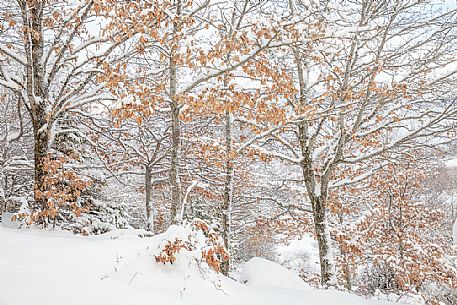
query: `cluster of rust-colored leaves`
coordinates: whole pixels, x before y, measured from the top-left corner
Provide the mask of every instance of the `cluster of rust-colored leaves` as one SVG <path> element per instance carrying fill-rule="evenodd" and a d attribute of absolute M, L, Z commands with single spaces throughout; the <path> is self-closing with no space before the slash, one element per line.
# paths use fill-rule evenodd
<path fill-rule="evenodd" d="M 83 191 L 89 187 L 91 183 L 90 181 L 81 177 L 72 169 L 68 169 L 64 167 L 67 162 L 65 157 L 54 158 L 48 154 L 43 163 L 43 168 L 46 174 L 43 180 L 43 185 L 42 189 L 35 189 L 35 199 L 46 201 L 46 205 L 41 207 L 29 215 L 29 223 L 38 223 L 48 219 L 54 220 L 58 215 L 68 211 L 77 217 L 82 213 L 87 212 L 87 210 L 79 205 L 77 201 Z"/>
<path fill-rule="evenodd" d="M 224 245 L 220 237 L 212 230 L 209 227 L 206 223 L 201 220 L 194 220 L 191 226 L 192 231 L 189 235 L 187 240 L 181 240 L 177 238 L 172 241 L 167 241 L 160 254 L 155 256 L 156 262 L 165 264 L 169 263 L 173 264 L 177 259 L 175 255 L 183 250 L 192 251 L 196 251 L 196 244 L 195 235 L 199 230 L 206 236 L 206 246 L 201 249 L 202 260 L 212 269 L 217 272 L 221 272 L 221 264 L 229 259 L 229 254 Z"/>
<path fill-rule="evenodd" d="M 276 27 L 270 28 L 254 23 L 230 35 L 224 23 L 212 20 L 198 24 L 198 16 L 185 14 L 195 8 L 193 1 L 183 1 L 182 14 L 171 19 L 168 12 L 174 9 L 171 1 L 125 2 L 107 0 L 95 3 L 94 8 L 97 14 L 109 14 L 111 22 L 104 31 L 125 37 L 137 37 L 135 44 L 140 54 L 158 49 L 171 51 L 157 51 L 162 64 L 169 61 L 170 52 L 174 55 L 171 61 L 178 68 L 193 69 L 197 71 L 202 67 L 217 67 L 222 70 L 237 66 L 249 77 L 260 82 L 261 89 L 251 92 L 237 88 L 233 82 L 234 76 L 229 71 L 202 83 L 203 88 L 190 92 L 185 90 L 172 97 L 178 104 L 190 106 L 181 112 L 181 120 L 190 121 L 193 115 L 222 114 L 226 112 L 241 112 L 248 120 L 267 121 L 274 124 L 284 123 L 286 118 L 285 111 L 274 102 L 281 96 L 287 99 L 292 98 L 297 92 L 293 85 L 290 73 L 285 69 L 279 69 L 277 64 L 270 62 L 266 53 L 258 51 L 260 40 L 272 41 L 279 38 Z M 125 62 L 111 66 L 107 63 L 102 64 L 104 73 L 99 75 L 97 80 L 104 83 L 121 101 L 134 96 L 135 103 L 127 102 L 113 112 L 118 119 L 133 119 L 141 122 L 143 116 L 151 115 L 158 104 L 163 103 L 168 94 L 166 89 L 167 79 L 151 79 L 146 76 L 150 71 L 150 67 L 145 68 L 137 67 L 134 78 L 128 77 L 133 68 Z M 206 45 L 199 45 L 197 40 L 191 40 L 191 34 L 217 24 L 215 30 L 221 33 L 218 41 L 208 50 Z M 192 44 L 183 42 L 190 39 Z M 289 28 L 285 33 L 291 33 Z M 251 56 L 250 60 L 245 60 Z"/>
<path fill-rule="evenodd" d="M 176 260 L 176 256 L 175 255 L 181 251 L 183 249 L 190 251 L 192 251 L 192 247 L 189 241 L 184 241 L 177 238 L 173 241 L 167 241 L 167 242 L 161 251 L 160 255 L 155 256 L 155 258 L 156 262 L 166 264 L 164 263 L 169 263 L 173 264 Z"/>

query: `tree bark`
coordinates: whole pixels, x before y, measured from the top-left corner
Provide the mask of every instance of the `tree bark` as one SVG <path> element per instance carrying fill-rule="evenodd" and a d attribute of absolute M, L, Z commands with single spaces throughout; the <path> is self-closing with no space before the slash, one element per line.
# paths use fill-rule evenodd
<path fill-rule="evenodd" d="M 151 183 L 152 181 L 151 173 L 151 169 L 147 164 L 145 171 L 145 186 L 146 206 L 147 226 L 147 230 L 153 233 L 154 235 L 154 229 L 155 231 L 154 224 L 154 209 L 151 201 L 152 187 Z"/>
<path fill-rule="evenodd" d="M 170 179 L 171 191 L 171 220 L 173 224 L 178 224 L 183 220 L 180 219 L 181 199 L 181 187 L 179 174 L 180 156 L 181 147 L 180 136 L 180 129 L 179 110 L 176 103 L 173 100 L 171 108 L 172 114 L 171 139 L 171 145 L 172 143 L 171 152 Z"/>
<path fill-rule="evenodd" d="M 173 23 L 174 38 L 171 46 L 169 62 L 170 68 L 170 75 L 169 84 L 171 104 L 171 114 L 172 118 L 171 127 L 171 159 L 170 174 L 171 196 L 171 220 L 173 224 L 179 224 L 182 220 L 180 216 L 181 215 L 180 211 L 182 203 L 181 196 L 181 187 L 179 173 L 181 142 L 181 129 L 179 115 L 180 110 L 176 94 L 177 92 L 177 65 L 176 60 L 178 43 L 179 39 L 176 37 L 179 35 L 180 23 L 179 16 L 181 12 L 181 1 L 179 0 L 175 2 L 177 6 L 176 13 L 177 17 Z"/>
<path fill-rule="evenodd" d="M 35 201 L 38 207 L 39 207 L 43 210 L 47 210 L 47 199 L 41 194 L 45 189 L 44 181 L 47 174 L 45 170 L 45 161 L 48 154 L 49 148 L 49 136 L 46 131 L 42 130 L 44 125 L 39 122 L 34 122 L 33 126 L 35 143 L 34 146 L 34 191 Z"/>
<path fill-rule="evenodd" d="M 299 125 L 299 140 L 302 157 L 301 167 L 302 169 L 304 181 L 307 191 L 308 198 L 312 206 L 312 212 L 316 238 L 318 243 L 321 274 L 321 285 L 326 286 L 335 286 L 336 282 L 335 265 L 331 245 L 331 240 L 329 228 L 327 220 L 326 210 L 327 192 L 327 187 L 325 182 L 319 185 L 316 180 L 311 158 L 312 154 L 308 141 L 308 127 L 306 122 L 301 122 Z M 322 180 L 326 180 L 323 176 Z"/>
<path fill-rule="evenodd" d="M 318 243 L 321 274 L 321 285 L 325 286 L 329 286 L 336 285 L 335 276 L 335 270 L 332 250 L 331 247 L 331 241 L 327 219 L 326 214 L 326 208 L 325 199 L 321 196 L 317 196 L 312 199 L 313 215 L 314 224 L 316 236 Z"/>
<path fill-rule="evenodd" d="M 226 163 L 225 172 L 224 199 L 222 207 L 222 231 L 224 243 L 227 250 L 230 254 L 231 246 L 231 222 L 233 198 L 233 187 L 234 173 L 233 160 L 231 159 L 231 155 L 233 147 L 233 141 L 232 137 L 233 131 L 233 115 L 227 111 L 225 121 L 225 141 L 227 158 Z M 221 270 L 224 275 L 228 276 L 229 271 L 230 267 L 230 259 L 225 262 L 221 265 Z"/>
<path fill-rule="evenodd" d="M 27 57 L 26 77 L 27 81 L 27 95 L 31 108 L 31 114 L 34 138 L 35 143 L 34 148 L 34 193 L 37 206 L 43 210 L 47 209 L 47 199 L 40 194 L 44 189 L 44 180 L 46 176 L 44 165 L 49 149 L 50 134 L 49 132 L 51 123 L 47 117 L 45 101 L 45 96 L 42 61 L 43 51 L 43 33 L 42 29 L 43 9 L 43 1 L 34 0 L 36 1 L 23 1 L 22 8 L 22 16 L 25 24 L 30 25 L 26 28 L 26 40 L 25 44 Z"/>

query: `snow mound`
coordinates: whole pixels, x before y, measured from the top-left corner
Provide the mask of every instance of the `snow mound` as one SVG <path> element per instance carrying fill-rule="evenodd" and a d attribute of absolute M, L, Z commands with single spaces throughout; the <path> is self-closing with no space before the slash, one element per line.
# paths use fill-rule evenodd
<path fill-rule="evenodd" d="M 214 272 L 206 274 L 195 261 L 195 257 L 184 254 L 173 264 L 156 263 L 154 257 L 164 240 L 181 236 L 185 237 L 186 231 L 178 227 L 172 227 L 167 233 L 140 239 L 138 232 L 131 230 L 121 230 L 116 234 L 112 233 L 104 235 L 83 237 L 70 235 L 66 232 L 53 232 L 0 228 L 0 305 L 79 305 L 83 304 L 98 305 L 148 305 L 152 304 L 171 305 L 204 305 L 208 304 L 227 305 L 239 304 L 244 305 L 387 305 L 399 304 L 373 300 L 367 300 L 345 292 L 326 290 L 316 290 L 309 287 L 294 273 L 272 262 L 257 257 L 246 264 L 243 276 L 248 285 L 241 284 Z"/>
<path fill-rule="evenodd" d="M 240 282 L 252 287 L 274 287 L 294 289 L 307 290 L 311 289 L 296 273 L 276 263 L 259 257 L 255 257 L 245 263 L 240 279 Z"/>
<path fill-rule="evenodd" d="M 291 269 L 297 272 L 302 271 L 308 274 L 319 274 L 320 270 L 318 250 L 317 242 L 311 235 L 307 234 L 300 239 L 292 240 L 286 245 L 281 245 L 276 248 L 276 259 L 281 265 L 286 266 Z"/>

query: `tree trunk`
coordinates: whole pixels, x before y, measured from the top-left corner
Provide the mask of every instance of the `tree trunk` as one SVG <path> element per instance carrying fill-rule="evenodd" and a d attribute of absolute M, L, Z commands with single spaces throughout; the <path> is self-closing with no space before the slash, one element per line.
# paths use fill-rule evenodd
<path fill-rule="evenodd" d="M 345 288 L 350 291 L 352 290 L 352 285 L 351 280 L 352 282 L 351 275 L 351 269 L 349 261 L 349 256 L 347 252 L 344 248 L 345 247 L 340 247 L 340 253 L 343 258 L 343 274 L 345 282 Z M 339 214 L 338 217 L 339 225 L 342 226 L 344 222 L 344 216 L 343 211 L 344 207 L 342 204 L 341 209 L 342 209 Z"/>
<path fill-rule="evenodd" d="M 26 28 L 26 51 L 28 64 L 26 69 L 27 89 L 27 98 L 29 98 L 35 145 L 34 146 L 34 193 L 37 206 L 43 210 L 47 209 L 47 199 L 41 193 L 44 189 L 44 181 L 46 174 L 44 167 L 49 148 L 50 134 L 49 135 L 51 121 L 47 118 L 45 99 L 45 94 L 43 76 L 42 55 L 43 57 L 43 33 L 42 29 L 43 9 L 43 1 L 34 0 L 36 1 L 23 1 L 21 11 L 24 23 L 31 26 Z"/>
<path fill-rule="evenodd" d="M 171 158 L 170 175 L 171 197 L 171 220 L 173 224 L 180 224 L 182 220 L 180 216 L 181 215 L 180 211 L 182 203 L 181 200 L 181 188 L 179 172 L 181 144 L 180 139 L 181 135 L 181 131 L 179 115 L 180 110 L 176 94 L 177 92 L 177 66 L 175 58 L 177 55 L 177 49 L 178 39 L 176 36 L 179 35 L 180 23 L 179 16 L 181 12 L 181 1 L 179 0 L 176 2 L 177 7 L 176 18 L 174 22 L 173 30 L 175 35 L 171 46 L 169 62 L 170 68 L 170 77 L 169 81 L 171 105 L 171 114 L 172 118 L 171 127 Z"/>
<path fill-rule="evenodd" d="M 151 180 L 151 168 L 148 166 L 146 166 L 145 173 L 145 186 L 146 206 L 147 226 L 147 230 L 153 233 L 154 235 L 154 209 L 151 200 L 152 189 Z"/>
<path fill-rule="evenodd" d="M 348 254 L 344 251 L 342 251 L 342 253 L 344 260 L 344 270 L 345 284 L 345 288 L 350 291 L 352 290 L 352 284 L 351 271 Z"/>
<path fill-rule="evenodd" d="M 312 153 L 309 146 L 308 132 L 306 122 L 301 122 L 299 125 L 299 140 L 302 157 L 301 166 L 305 185 L 307 190 L 308 198 L 312 206 L 312 212 L 316 238 L 318 243 L 321 274 L 321 284 L 324 286 L 336 286 L 336 280 L 335 265 L 332 252 L 330 233 L 326 215 L 326 202 L 328 190 L 326 185 L 319 185 L 316 180 L 311 157 Z"/>
<path fill-rule="evenodd" d="M 335 265 L 331 249 L 331 241 L 329 229 L 326 216 L 326 211 L 327 185 L 318 185 L 319 181 L 316 181 L 312 157 L 313 153 L 311 148 L 313 144 L 313 140 L 309 137 L 308 130 L 308 124 L 305 120 L 298 124 L 298 140 L 300 147 L 302 157 L 301 166 L 305 185 L 307 190 L 308 198 L 312 205 L 312 211 L 316 237 L 318 242 L 321 273 L 321 284 L 324 286 L 332 286 L 336 285 Z M 300 106 L 306 106 L 308 89 L 309 68 L 305 69 L 306 65 L 301 54 L 295 48 L 293 52 L 297 70 L 297 77 L 299 85 L 299 102 Z M 291 13 L 295 13 L 293 3 L 290 2 Z"/>
<path fill-rule="evenodd" d="M 171 130 L 171 145 L 172 143 L 171 152 L 170 179 L 171 193 L 171 219 L 172 223 L 177 224 L 181 223 L 180 215 L 179 211 L 181 207 L 181 189 L 179 173 L 180 157 L 181 146 L 180 137 L 180 127 L 179 110 L 177 102 L 172 94 L 171 115 L 172 115 Z M 169 90 L 174 94 L 176 91 L 176 68 L 171 69 L 171 75 L 170 79 L 171 83 L 175 83 L 171 87 L 175 89 Z"/>
<path fill-rule="evenodd" d="M 179 110 L 175 102 L 173 100 L 171 109 L 172 113 L 171 140 L 172 145 L 171 150 L 170 180 L 171 192 L 171 217 L 172 223 L 177 224 L 181 223 L 180 215 L 179 211 L 181 207 L 181 189 L 179 173 L 180 157 L 181 146 L 180 139 L 180 131 Z"/>
<path fill-rule="evenodd" d="M 49 137 L 47 132 L 42 130 L 44 125 L 43 125 L 38 122 L 34 122 L 34 154 L 34 191 L 35 201 L 38 208 L 41 208 L 41 210 L 45 210 L 48 208 L 47 203 L 47 199 L 41 194 L 45 189 L 44 181 L 46 176 L 46 172 L 44 167 L 46 158 L 48 154 L 49 146 Z"/>
<path fill-rule="evenodd" d="M 317 196 L 312 199 L 313 215 L 316 237 L 318 242 L 321 273 L 321 283 L 323 286 L 336 285 L 336 278 L 333 255 L 331 245 L 331 241 L 329 229 L 326 214 L 325 199 L 321 196 Z"/>
<path fill-rule="evenodd" d="M 233 188 L 234 172 L 232 156 L 231 156 L 233 144 L 232 138 L 233 128 L 233 118 L 232 114 L 227 111 L 226 113 L 225 136 L 227 158 L 226 163 L 225 174 L 224 197 L 222 208 L 222 231 L 224 243 L 227 250 L 230 254 L 231 246 L 231 223 L 233 196 Z M 224 275 L 228 276 L 229 271 L 230 267 L 230 260 L 223 263 L 221 270 Z"/>

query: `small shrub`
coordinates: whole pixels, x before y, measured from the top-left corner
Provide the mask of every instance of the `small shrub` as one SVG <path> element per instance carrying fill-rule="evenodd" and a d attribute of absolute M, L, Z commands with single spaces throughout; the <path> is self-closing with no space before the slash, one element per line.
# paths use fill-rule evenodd
<path fill-rule="evenodd" d="M 190 225 L 184 225 L 185 234 L 186 236 L 172 237 L 164 242 L 164 243 L 160 248 L 159 254 L 155 256 L 156 262 L 165 264 L 168 263 L 172 264 L 177 261 L 177 254 L 182 252 L 187 251 L 187 254 L 196 260 L 198 265 L 206 264 L 208 266 L 217 273 L 221 272 L 221 264 L 229 259 L 229 255 L 224 245 L 223 239 L 203 221 L 199 219 L 195 219 Z"/>

